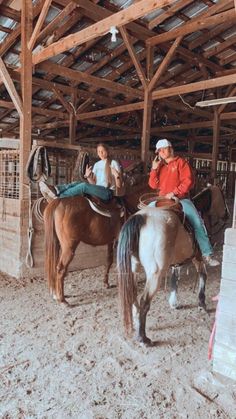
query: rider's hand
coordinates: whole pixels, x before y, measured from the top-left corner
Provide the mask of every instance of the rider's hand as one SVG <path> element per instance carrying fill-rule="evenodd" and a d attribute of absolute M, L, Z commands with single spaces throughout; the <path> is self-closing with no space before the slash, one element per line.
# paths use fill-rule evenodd
<path fill-rule="evenodd" d="M 92 166 L 90 166 L 86 165 L 86 168 L 84 177 L 87 178 L 91 176 L 92 172 Z"/>
<path fill-rule="evenodd" d="M 152 163 L 152 169 L 155 170 L 159 168 L 163 165 L 164 161 L 163 160 L 159 160 L 157 156 L 156 156 Z"/>
<path fill-rule="evenodd" d="M 171 192 L 167 194 L 166 193 L 165 198 L 170 199 L 174 199 L 175 197 L 174 193 L 172 192 Z"/>

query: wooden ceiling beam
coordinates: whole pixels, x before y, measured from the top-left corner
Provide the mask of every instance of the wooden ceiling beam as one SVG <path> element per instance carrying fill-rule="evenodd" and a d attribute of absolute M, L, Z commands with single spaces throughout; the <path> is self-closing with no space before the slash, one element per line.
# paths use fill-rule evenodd
<path fill-rule="evenodd" d="M 204 33 L 203 33 L 196 38 L 191 41 L 187 43 L 189 49 L 192 50 L 200 46 L 201 47 L 205 44 L 210 40 L 215 38 L 217 36 L 224 32 L 233 25 L 232 24 L 231 22 L 224 22 L 224 23 L 215 27 L 208 31 L 204 31 Z"/>
<path fill-rule="evenodd" d="M 17 22 L 20 22 L 21 20 L 21 15 L 20 11 L 14 9 L 3 5 L 0 5 L 0 15 L 7 17 Z"/>
<path fill-rule="evenodd" d="M 65 7 L 52 21 L 48 23 L 48 25 L 43 28 L 40 32 L 37 37 L 37 43 L 39 43 L 44 40 L 47 36 L 51 35 L 53 38 L 53 42 L 56 37 L 57 39 L 56 32 L 61 32 L 61 26 L 65 27 L 63 26 L 66 24 L 61 25 L 61 24 L 67 16 L 69 18 L 71 13 L 77 8 L 77 6 L 74 1 L 73 1 L 68 4 Z M 77 11 L 75 21 L 78 21 L 82 14 Z M 72 26 L 74 22 L 73 23 L 73 18 L 71 15 L 72 21 L 68 22 L 69 26 Z M 63 28 L 63 32 L 65 32 L 64 30 Z"/>
<path fill-rule="evenodd" d="M 180 44 L 182 40 L 182 37 L 178 37 L 174 42 L 170 48 L 167 54 L 159 66 L 151 80 L 148 86 L 148 91 L 151 92 L 154 88 L 157 82 L 163 74 L 166 69 L 173 58 L 174 54 L 175 54 L 176 50 Z"/>
<path fill-rule="evenodd" d="M 37 37 L 41 29 L 48 12 L 49 9 L 51 5 L 52 0 L 45 0 L 45 2 L 39 16 L 30 39 L 28 43 L 28 48 L 31 50 L 33 50 Z"/>
<path fill-rule="evenodd" d="M 15 27 L 11 34 L 7 36 L 0 46 L 0 56 L 3 57 L 3 56 L 15 43 L 20 36 L 21 32 L 21 26 L 20 24 L 16 27 Z M 39 0 L 35 6 L 33 8 L 33 16 L 34 18 L 37 17 L 41 10 L 43 6 L 45 0 Z"/>
<path fill-rule="evenodd" d="M 143 96 L 142 91 L 128 87 L 119 83 L 115 83 L 109 80 L 90 75 L 81 71 L 68 68 L 49 62 L 44 62 L 39 65 L 39 68 L 47 72 L 67 78 L 76 81 L 80 83 L 85 83 L 89 85 L 93 85 L 99 88 L 103 88 L 117 93 L 121 93 L 127 96 L 131 97 L 142 98 Z"/>
<path fill-rule="evenodd" d="M 231 84 L 236 83 L 236 72 L 235 74 L 227 76 L 219 77 L 198 82 L 192 83 L 185 85 L 177 86 L 165 89 L 162 89 L 152 92 L 153 100 L 156 100 L 162 98 L 174 96 L 181 94 L 196 92 L 196 91 L 209 89 L 217 87 L 224 86 Z"/>
<path fill-rule="evenodd" d="M 92 25 L 76 33 L 69 35 L 45 48 L 41 51 L 34 54 L 33 57 L 33 64 L 37 64 L 49 58 L 57 55 L 74 47 L 82 44 L 97 37 L 105 35 L 109 31 L 111 26 L 120 27 L 149 13 L 156 9 L 174 2 L 174 0 L 141 0 L 140 2 L 132 5 Z"/>
<path fill-rule="evenodd" d="M 229 86 L 229 88 L 224 97 L 231 97 L 235 95 L 236 91 L 236 87 Z M 223 104 L 218 107 L 218 114 L 221 114 L 227 105 L 227 103 Z"/>
<path fill-rule="evenodd" d="M 113 121 L 108 122 L 95 119 L 86 119 L 88 120 L 83 120 L 85 124 L 93 125 L 106 128 L 108 129 L 124 131 L 131 133 L 136 134 L 140 132 L 140 130 L 121 124 L 114 123 Z"/>
<path fill-rule="evenodd" d="M 1 57 L 0 58 L 0 75 L 9 94 L 17 110 L 20 117 L 24 116 L 23 115 L 23 104 L 21 99 L 8 72 L 6 67 Z"/>
<path fill-rule="evenodd" d="M 127 105 L 119 106 L 107 109 L 104 109 L 87 113 L 84 113 L 77 116 L 77 120 L 82 120 L 94 118 L 104 116 L 122 113 L 130 112 L 134 110 L 138 110 L 143 109 L 144 103 L 145 102 L 140 102 L 136 103 Z"/>
<path fill-rule="evenodd" d="M 95 21 L 102 20 L 107 17 L 111 16 L 118 11 L 116 7 L 109 2 L 108 8 L 102 7 L 96 4 L 96 5 L 91 2 L 92 1 L 86 0 L 74 0 L 82 9 L 83 7 L 83 12 L 86 16 Z M 136 36 L 137 39 L 145 41 L 149 36 L 150 38 L 150 32 L 146 27 L 135 22 L 129 22 L 126 27 L 132 34 Z M 103 1 L 103 2 L 106 7 L 106 2 Z"/>
<path fill-rule="evenodd" d="M 179 11 L 194 1 L 192 0 L 182 0 L 173 5 L 169 7 L 166 7 L 164 12 L 153 19 L 149 22 L 148 27 L 150 30 L 154 28 L 155 26 L 159 25 L 167 19 L 168 19 L 176 14 L 177 11 Z"/>
<path fill-rule="evenodd" d="M 70 103 L 67 102 L 64 98 L 60 91 L 58 90 L 54 87 L 53 90 L 53 92 L 57 98 L 61 103 L 69 114 L 74 113 L 74 110 Z"/>
<path fill-rule="evenodd" d="M 167 32 L 159 35 L 154 36 L 146 41 L 147 45 L 151 45 L 152 46 L 160 44 L 174 39 L 180 36 L 184 36 L 186 35 L 202 29 L 211 27 L 223 22 L 236 22 L 236 18 L 235 9 L 230 10 L 225 12 L 219 13 L 214 16 L 204 18 L 204 19 L 200 16 L 197 21 L 193 23 L 192 21 L 181 26 L 176 29 Z"/>
<path fill-rule="evenodd" d="M 222 42 L 215 46 L 209 49 L 203 53 L 203 54 L 205 58 L 209 58 L 214 55 L 215 56 L 229 47 L 233 44 L 235 45 L 236 41 L 236 35 L 235 35 L 233 36 L 232 36 L 223 42 Z"/>
<path fill-rule="evenodd" d="M 126 27 L 120 27 L 120 32 L 122 36 L 124 42 L 128 51 L 132 61 L 136 69 L 138 75 L 143 87 L 143 89 L 146 89 L 147 87 L 147 80 L 145 74 L 139 61 L 137 57 L 137 55 L 133 46 L 130 38 L 125 28 Z"/>

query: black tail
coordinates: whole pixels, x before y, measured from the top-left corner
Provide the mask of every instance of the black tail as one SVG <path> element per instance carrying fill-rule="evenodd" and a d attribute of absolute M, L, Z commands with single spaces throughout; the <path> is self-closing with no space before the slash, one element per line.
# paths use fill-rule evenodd
<path fill-rule="evenodd" d="M 124 325 L 126 332 L 131 332 L 133 320 L 132 317 L 132 306 L 136 293 L 136 286 L 131 267 L 131 255 L 138 257 L 139 253 L 139 243 L 140 231 L 146 222 L 146 215 L 137 214 L 131 217 L 123 226 L 121 230 L 118 243 L 117 254 L 118 281 L 120 305 Z"/>

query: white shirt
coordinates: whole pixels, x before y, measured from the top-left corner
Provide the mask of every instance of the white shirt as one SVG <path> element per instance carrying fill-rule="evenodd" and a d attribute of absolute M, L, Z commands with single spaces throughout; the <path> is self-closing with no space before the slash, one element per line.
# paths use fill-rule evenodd
<path fill-rule="evenodd" d="M 107 182 L 105 170 L 106 160 L 99 160 L 101 161 L 96 162 L 93 167 L 93 172 L 96 177 L 96 185 L 105 186 L 103 187 L 108 187 L 108 180 Z M 111 163 L 111 167 L 116 169 L 119 173 L 121 171 L 119 163 L 115 160 L 112 160 Z M 116 189 L 116 185 L 114 176 L 112 174 L 112 183 L 109 187 L 111 190 L 115 190 Z"/>

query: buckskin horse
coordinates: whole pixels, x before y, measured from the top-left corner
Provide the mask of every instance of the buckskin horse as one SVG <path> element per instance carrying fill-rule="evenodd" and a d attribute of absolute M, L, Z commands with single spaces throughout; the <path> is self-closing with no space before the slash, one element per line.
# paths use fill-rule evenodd
<path fill-rule="evenodd" d="M 180 218 L 176 212 L 169 208 L 156 208 L 146 207 L 129 218 L 123 226 L 119 236 L 117 252 L 117 260 L 119 295 L 122 318 L 126 333 L 129 334 L 134 328 L 139 341 L 148 345 L 153 344 L 146 334 L 146 317 L 149 310 L 151 302 L 159 287 L 161 278 L 165 275 L 169 267 L 173 267 L 171 282 L 171 293 L 169 301 L 172 307 L 177 306 L 176 293 L 177 286 L 176 285 L 177 279 L 176 267 L 188 261 L 192 260 L 196 268 L 199 279 L 199 306 L 205 309 L 205 287 L 207 276 L 205 267 L 200 252 L 196 246 L 192 235 L 185 228 Z M 195 200 L 195 205 L 203 211 L 214 213 L 213 205 L 217 202 L 216 213 L 224 219 L 228 213 L 223 197 L 215 187 L 210 187 L 199 193 Z M 146 277 L 146 282 L 144 290 L 138 302 L 137 283 L 137 270 L 140 263 L 144 269 Z M 216 191 L 218 199 L 216 200 L 214 196 Z M 221 195 L 221 202 L 219 199 Z M 209 199 L 211 202 L 209 206 Z"/>

